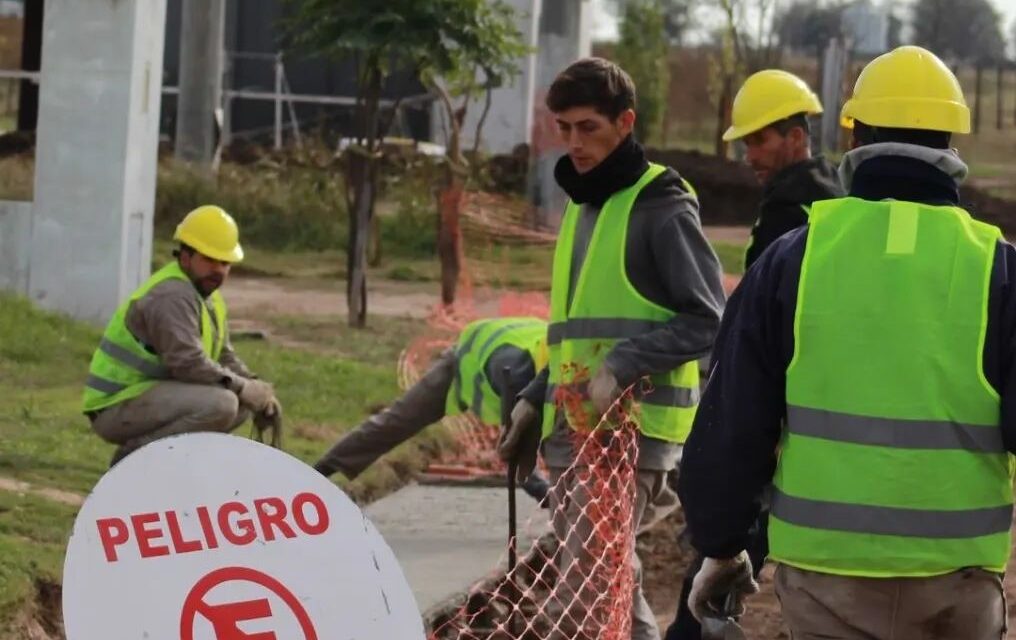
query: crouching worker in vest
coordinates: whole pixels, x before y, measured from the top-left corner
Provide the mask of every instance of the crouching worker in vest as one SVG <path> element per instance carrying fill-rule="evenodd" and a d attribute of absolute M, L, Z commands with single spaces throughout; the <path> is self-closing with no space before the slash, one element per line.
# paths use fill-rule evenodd
<path fill-rule="evenodd" d="M 106 441 L 119 445 L 111 465 L 143 445 L 168 436 L 201 431 L 229 432 L 253 416 L 257 427 L 278 426 L 282 409 L 269 383 L 256 379 L 234 352 L 229 341 L 226 306 L 219 290 L 228 276 L 231 265 L 244 258 L 235 221 L 219 207 L 205 205 L 189 213 L 177 228 L 173 239 L 180 243 L 175 260 L 155 273 L 116 310 L 92 359 L 83 399 L 83 409 L 96 433 Z"/>
<path fill-rule="evenodd" d="M 339 472 L 349 479 L 354 479 L 384 454 L 447 416 L 469 412 L 485 424 L 497 425 L 501 424 L 501 379 L 505 366 L 510 369 L 508 382 L 512 398 L 534 378 L 537 371 L 546 365 L 546 322 L 535 318 L 507 317 L 474 321 L 461 332 L 456 346 L 445 350 L 418 382 L 388 407 L 369 418 L 338 441 L 315 465 L 315 469 L 327 477 Z M 549 489 L 546 480 L 534 471 L 522 481 L 522 488 L 535 499 L 542 500 Z"/>
<path fill-rule="evenodd" d="M 665 479 L 674 467 L 695 413 L 699 390 L 698 360 L 711 350 L 724 302 L 719 261 L 702 233 L 696 196 L 675 170 L 647 162 L 643 149 L 631 136 L 635 119 L 635 88 L 629 75 L 611 61 L 593 58 L 576 62 L 556 77 L 545 100 L 568 152 L 557 164 L 554 176 L 571 200 L 564 214 L 553 263 L 549 334 L 550 364 L 522 394 L 512 413 L 512 425 L 501 447 L 502 457 L 518 460 L 521 474 L 535 463 L 537 441 L 543 436 L 542 455 L 551 471 L 553 523 L 561 551 L 556 557 L 562 580 L 575 595 L 571 602 L 550 602 L 547 607 L 564 606 L 559 619 L 568 627 L 562 638 L 598 638 L 610 631 L 588 627 L 587 611 L 603 593 L 591 593 L 589 575 L 598 559 L 591 557 L 587 547 L 591 525 L 580 473 L 567 473 L 576 458 L 574 431 L 589 433 L 629 386 L 650 389 L 637 395 L 638 407 L 630 412 L 640 430 L 632 531 L 651 513 L 659 518 L 678 504 Z M 658 640 L 661 632 L 644 596 L 639 573 L 632 594 L 632 639 Z M 574 392 L 583 401 L 558 404 L 560 389 Z"/>
<path fill-rule="evenodd" d="M 773 484 L 769 530 L 770 559 L 777 563 L 775 585 L 792 638 L 989 640 L 1003 638 L 1006 617 L 1001 578 L 1011 553 L 1012 452 L 1016 452 L 1014 376 L 1016 317 L 1016 249 L 1004 241 L 998 228 L 976 221 L 960 206 L 959 185 L 968 169 L 951 147 L 951 134 L 970 132 L 970 115 L 956 77 L 933 53 L 919 47 L 901 47 L 870 62 L 861 73 L 841 118 L 853 131 L 854 148 L 844 158 L 839 172 L 848 196 L 814 203 L 808 225 L 779 238 L 749 272 L 728 307 L 716 346 L 714 368 L 685 451 L 679 490 L 695 547 L 706 557 L 688 600 L 695 617 L 714 616 L 729 596 L 739 600 L 756 589 L 744 548 L 766 486 Z"/>

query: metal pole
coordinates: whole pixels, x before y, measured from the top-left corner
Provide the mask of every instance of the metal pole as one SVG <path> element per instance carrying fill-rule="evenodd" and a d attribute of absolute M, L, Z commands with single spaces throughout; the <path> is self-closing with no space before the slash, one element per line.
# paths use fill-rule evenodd
<path fill-rule="evenodd" d="M 283 82 L 283 69 L 281 53 L 277 53 L 275 63 L 275 90 L 274 133 L 274 148 L 279 151 L 282 147 L 282 130 L 283 108 L 282 96 Z"/>
<path fill-rule="evenodd" d="M 518 618 L 515 614 L 514 607 L 518 605 L 520 600 L 515 583 L 516 578 L 514 574 L 517 566 L 517 516 L 516 493 L 516 477 L 518 469 L 518 463 L 513 459 L 508 465 L 507 477 L 508 499 L 508 534 L 509 538 L 508 553 L 508 586 L 509 598 L 513 607 L 509 615 L 509 630 L 515 632 Z M 505 366 L 501 371 L 500 390 L 502 428 L 506 431 L 511 428 L 511 410 L 514 397 L 514 392 L 511 386 L 511 367 Z"/>

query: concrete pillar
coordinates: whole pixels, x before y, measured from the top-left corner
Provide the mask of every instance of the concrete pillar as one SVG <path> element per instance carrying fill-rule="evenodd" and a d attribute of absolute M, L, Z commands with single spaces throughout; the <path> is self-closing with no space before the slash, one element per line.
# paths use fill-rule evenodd
<path fill-rule="evenodd" d="M 554 165 L 565 151 L 557 137 L 553 116 L 545 106 L 546 93 L 558 73 L 576 60 L 591 55 L 591 2 L 587 0 L 546 0 L 541 17 L 537 62 L 537 85 L 535 96 L 529 187 L 529 195 L 535 211 L 535 221 L 542 226 L 557 226 L 568 198 L 557 185 L 553 176 Z"/>
<path fill-rule="evenodd" d="M 105 322 L 119 303 L 149 275 L 150 266 L 166 0 L 46 0 L 33 214 L 31 223 L 28 294 L 37 304 L 96 322 Z"/>
<path fill-rule="evenodd" d="M 844 76 L 849 60 L 848 48 L 841 38 L 832 38 L 826 48 L 822 65 L 823 75 L 821 82 L 821 98 L 823 106 L 823 113 L 821 117 L 821 151 L 838 151 L 841 130 L 840 119 L 840 112 L 843 101 L 843 94 Z"/>
<path fill-rule="evenodd" d="M 182 14 L 180 46 L 179 91 L 177 106 L 175 152 L 176 158 L 205 167 L 210 166 L 215 149 L 214 113 L 221 104 L 224 34 L 225 0 L 184 0 Z"/>
<path fill-rule="evenodd" d="M 491 107 L 481 134 L 481 150 L 494 154 L 509 154 L 519 144 L 531 144 L 534 97 L 536 83 L 537 53 L 541 0 L 509 0 L 517 14 L 517 26 L 522 35 L 524 42 L 532 51 L 517 62 L 521 73 L 510 85 L 493 90 Z M 463 132 L 464 149 L 471 149 L 474 144 L 476 129 L 484 107 L 485 95 L 481 95 L 470 104 Z M 434 123 L 435 139 L 441 140 L 441 120 Z M 442 107 L 438 117 L 444 112 Z M 546 0 L 552 3 L 559 0 Z"/>

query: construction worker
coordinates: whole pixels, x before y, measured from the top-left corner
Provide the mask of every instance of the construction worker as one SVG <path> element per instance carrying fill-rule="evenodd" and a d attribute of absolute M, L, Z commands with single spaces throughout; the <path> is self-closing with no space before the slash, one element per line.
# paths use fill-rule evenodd
<path fill-rule="evenodd" d="M 353 480 L 384 454 L 446 416 L 468 412 L 485 424 L 498 425 L 502 422 L 501 407 L 502 375 L 507 366 L 509 394 L 512 399 L 547 363 L 546 321 L 528 317 L 505 317 L 473 321 L 460 334 L 456 346 L 443 351 L 423 377 L 388 407 L 372 416 L 344 436 L 315 464 L 314 468 L 327 477 L 339 472 Z M 543 500 L 549 488 L 545 479 L 536 471 L 522 482 L 522 489 L 538 500 Z"/>
<path fill-rule="evenodd" d="M 689 605 L 697 617 L 712 616 L 728 597 L 739 600 L 756 589 L 744 548 L 767 486 L 773 484 L 769 530 L 770 558 L 777 563 L 775 585 L 792 637 L 885 640 L 890 638 L 997 639 L 1003 636 L 1006 618 L 1001 579 L 1011 552 L 1012 458 L 1016 445 L 1014 378 L 1016 321 L 1016 252 L 996 228 L 974 220 L 960 207 L 959 186 L 968 169 L 951 147 L 951 135 L 970 131 L 970 114 L 957 79 L 944 63 L 926 49 L 907 45 L 880 56 L 864 68 L 841 117 L 853 131 L 853 146 L 839 168 L 848 197 L 813 203 L 809 224 L 778 239 L 745 277 L 727 309 L 715 351 L 716 363 L 685 451 L 679 490 L 695 546 L 706 558 L 694 582 Z"/>
<path fill-rule="evenodd" d="M 770 244 L 785 233 L 806 223 L 810 206 L 813 201 L 838 197 L 843 194 L 835 166 L 822 157 L 813 157 L 811 151 L 809 117 L 822 113 L 822 104 L 805 82 L 793 74 L 780 70 L 768 69 L 750 75 L 735 97 L 732 109 L 732 123 L 722 136 L 725 141 L 742 141 L 745 146 L 746 159 L 763 188 L 759 211 L 745 255 L 745 271 L 749 268 Z"/>
<path fill-rule="evenodd" d="M 576 459 L 574 431 L 590 432 L 627 389 L 635 387 L 641 405 L 632 414 L 640 429 L 634 530 L 649 510 L 658 518 L 676 506 L 676 497 L 666 484 L 666 473 L 675 467 L 698 401 L 698 360 L 711 349 L 724 301 L 719 261 L 702 233 L 696 199 L 689 185 L 672 169 L 647 162 L 642 146 L 631 137 L 635 118 L 635 88 L 628 74 L 612 62 L 588 57 L 560 72 L 545 98 L 568 152 L 555 167 L 555 179 L 572 200 L 565 211 L 555 252 L 548 337 L 550 364 L 524 392 L 512 412 L 511 427 L 499 451 L 507 459 L 518 459 L 522 476 L 536 463 L 535 433 L 543 434 L 542 454 L 551 472 L 554 529 L 563 551 L 557 558 L 563 581 L 580 595 L 591 560 L 584 547 L 585 514 L 579 474 L 566 472 Z M 633 639 L 659 639 L 659 629 L 637 579 L 633 594 Z M 582 620 L 584 603 L 579 595 L 562 619 Z M 586 401 L 561 404 L 568 389 Z"/>
<path fill-rule="evenodd" d="M 814 201 L 843 196 L 836 167 L 822 157 L 812 157 L 809 133 L 810 129 L 809 116 L 823 113 L 820 101 L 803 80 L 785 71 L 770 69 L 751 74 L 735 96 L 732 112 L 732 123 L 722 137 L 727 141 L 741 140 L 745 146 L 747 159 L 763 188 L 758 214 L 745 255 L 745 271 L 752 266 L 770 244 L 787 232 L 807 223 L 810 207 Z M 680 597 L 677 616 L 665 635 L 666 640 L 696 640 L 701 637 L 701 626 L 688 609 L 687 598 L 702 558 L 697 558 L 686 573 Z M 756 575 L 761 569 L 767 551 L 766 516 L 764 510 L 754 530 L 751 543 L 747 547 Z"/>
<path fill-rule="evenodd" d="M 236 223 L 222 208 L 204 205 L 190 212 L 177 227 L 173 239 L 179 243 L 174 260 L 156 272 L 117 309 L 107 326 L 102 339 L 93 356 L 83 396 L 83 409 L 96 433 L 106 441 L 119 445 L 112 459 L 112 465 L 141 446 L 167 436 L 200 431 L 231 431 L 252 416 L 259 428 L 276 425 L 282 411 L 271 384 L 256 378 L 237 356 L 230 345 L 226 306 L 219 289 L 227 279 L 231 266 L 243 259 Z"/>

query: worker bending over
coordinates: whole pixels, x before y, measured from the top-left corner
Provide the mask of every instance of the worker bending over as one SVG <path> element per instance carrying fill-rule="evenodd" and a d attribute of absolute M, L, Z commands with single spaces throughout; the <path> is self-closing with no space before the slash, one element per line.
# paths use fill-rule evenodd
<path fill-rule="evenodd" d="M 444 351 L 420 380 L 384 410 L 372 416 L 341 438 L 315 465 L 315 469 L 328 477 L 339 471 L 349 479 L 354 479 L 384 454 L 446 416 L 468 412 L 485 424 L 497 425 L 501 423 L 502 372 L 508 367 L 508 395 L 512 398 L 533 379 L 537 371 L 546 365 L 546 321 L 522 316 L 475 320 L 462 331 L 455 346 Z M 524 478 L 522 486 L 533 498 L 543 500 L 548 488 L 546 482 L 537 472 Z"/>

